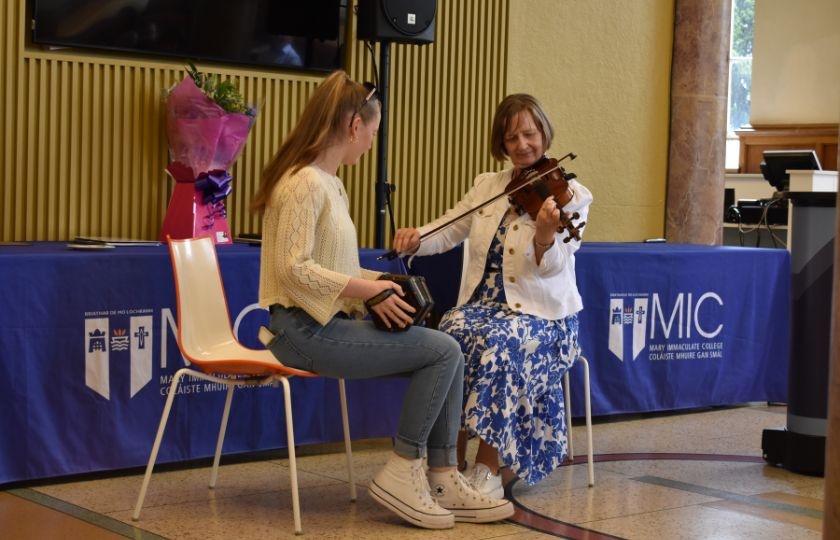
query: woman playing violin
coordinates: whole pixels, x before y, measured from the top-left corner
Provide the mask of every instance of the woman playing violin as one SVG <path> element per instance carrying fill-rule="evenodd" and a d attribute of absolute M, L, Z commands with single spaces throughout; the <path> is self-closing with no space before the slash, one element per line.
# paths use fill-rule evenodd
<path fill-rule="evenodd" d="M 509 184 L 544 156 L 552 141 L 554 131 L 540 103 L 528 94 L 514 94 L 505 98 L 496 109 L 491 132 L 491 154 L 501 162 L 508 157 L 514 166 L 503 171 L 480 174 L 463 199 L 439 219 L 420 228 L 399 229 L 395 234 L 394 249 L 398 252 L 425 255 L 443 252 L 468 239 L 467 262 L 457 306 L 444 315 L 439 328 L 458 340 L 466 359 L 462 429 L 458 447 L 458 463 L 465 468 L 466 438 L 476 434 L 480 439 L 475 463 L 467 475 L 478 491 L 498 498 L 504 493 L 499 468 L 501 462 L 529 484 L 537 483 L 559 466 L 568 455 L 562 384 L 562 376 L 580 355 L 577 312 L 583 307 L 576 285 L 574 254 L 580 246 L 580 239 L 568 240 L 562 224 L 576 211 L 584 223 L 592 200 L 591 191 L 575 180 L 570 180 L 562 198 L 569 201 L 561 209 L 553 196 L 548 196 L 531 215 L 502 197 L 436 234 L 420 241 L 421 234 L 503 192 Z"/>

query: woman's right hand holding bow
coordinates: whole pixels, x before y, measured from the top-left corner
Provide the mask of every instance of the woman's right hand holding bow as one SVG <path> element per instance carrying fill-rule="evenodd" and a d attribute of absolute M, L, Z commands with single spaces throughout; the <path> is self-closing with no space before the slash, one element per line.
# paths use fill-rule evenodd
<path fill-rule="evenodd" d="M 409 255 L 416 252 L 420 245 L 420 233 L 418 229 L 414 228 L 401 228 L 396 231 L 393 242 L 393 250 L 402 255 Z"/>

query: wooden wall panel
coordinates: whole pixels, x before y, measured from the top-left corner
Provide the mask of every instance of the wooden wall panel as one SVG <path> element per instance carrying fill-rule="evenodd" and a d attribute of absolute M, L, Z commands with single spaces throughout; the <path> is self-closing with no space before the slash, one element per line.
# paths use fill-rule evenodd
<path fill-rule="evenodd" d="M 167 159 L 163 91 L 184 77 L 182 62 L 64 50 L 48 51 L 28 43 L 25 0 L 0 1 L 0 197 L 0 241 L 27 240 L 66 240 L 78 235 L 101 235 L 153 239 L 159 234 L 173 183 L 163 172 Z M 466 0 L 438 1 L 435 43 L 423 46 L 391 44 L 391 62 L 388 177 L 398 187 L 393 199 L 398 226 L 419 225 L 441 214 L 465 192 L 476 173 L 502 167 L 489 156 L 488 139 L 494 106 L 505 96 L 508 0 L 473 2 Z M 234 190 L 227 203 L 232 234 L 260 231 L 260 218 L 248 209 L 262 169 L 291 128 L 322 77 L 291 72 L 199 65 L 200 70 L 219 74 L 236 82 L 248 102 L 259 106 L 259 114 L 243 152 L 233 168 Z M 374 187 L 376 148 L 355 166 L 341 169 L 362 246 L 374 244 Z M 355 80 L 373 80 L 373 62 L 363 43 L 355 39 L 355 23 L 351 14 L 346 69 Z M 378 62 L 379 45 L 374 45 Z"/>
<path fill-rule="evenodd" d="M 763 159 L 763 150 L 814 150 L 824 170 L 837 170 L 838 162 L 837 156 L 838 134 L 838 125 L 787 125 L 785 126 L 754 126 L 750 129 L 736 131 L 740 141 L 739 173 L 761 173 L 760 164 Z"/>

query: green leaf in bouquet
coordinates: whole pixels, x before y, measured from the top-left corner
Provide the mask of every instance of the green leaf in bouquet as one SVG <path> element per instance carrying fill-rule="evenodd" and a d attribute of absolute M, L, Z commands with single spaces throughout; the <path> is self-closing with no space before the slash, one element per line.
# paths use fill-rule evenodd
<path fill-rule="evenodd" d="M 245 103 L 243 98 L 234 84 L 226 80 L 222 80 L 217 74 L 204 74 L 198 71 L 198 70 L 193 62 L 187 62 L 187 74 L 191 77 L 198 88 L 214 102 L 227 112 L 240 113 L 248 114 L 250 110 Z"/>

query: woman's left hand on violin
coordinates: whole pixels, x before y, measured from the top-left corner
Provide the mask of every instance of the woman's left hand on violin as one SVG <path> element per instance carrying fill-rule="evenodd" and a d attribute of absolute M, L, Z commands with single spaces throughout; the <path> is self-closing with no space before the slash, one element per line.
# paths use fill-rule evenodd
<path fill-rule="evenodd" d="M 393 250 L 402 255 L 410 255 L 417 251 L 420 245 L 420 234 L 418 229 L 414 228 L 401 228 L 396 231 L 393 242 Z"/>
<path fill-rule="evenodd" d="M 559 208 L 553 196 L 549 197 L 544 200 L 536 217 L 536 226 L 535 239 L 538 244 L 549 245 L 554 241 L 556 232 L 561 226 L 561 215 L 562 209 Z"/>

